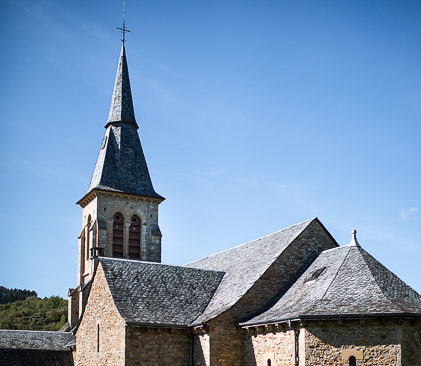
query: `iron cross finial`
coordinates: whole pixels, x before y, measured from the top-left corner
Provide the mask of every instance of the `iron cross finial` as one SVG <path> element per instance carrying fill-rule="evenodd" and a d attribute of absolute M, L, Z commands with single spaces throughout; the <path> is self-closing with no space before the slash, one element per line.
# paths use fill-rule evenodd
<path fill-rule="evenodd" d="M 123 38 L 121 40 L 124 46 L 125 40 L 125 35 L 128 31 L 129 32 L 131 31 L 127 29 L 125 25 L 125 3 L 123 3 L 123 24 L 121 28 L 119 27 L 116 28 L 120 30 L 121 30 L 122 34 L 123 34 Z"/>

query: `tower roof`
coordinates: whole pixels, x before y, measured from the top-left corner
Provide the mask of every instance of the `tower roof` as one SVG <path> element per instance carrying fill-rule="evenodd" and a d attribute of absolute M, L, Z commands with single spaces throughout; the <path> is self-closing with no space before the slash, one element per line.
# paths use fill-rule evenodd
<path fill-rule="evenodd" d="M 110 124 L 121 122 L 128 123 L 138 128 L 138 126 L 135 117 L 133 104 L 130 83 L 125 48 L 124 44 L 123 42 L 121 49 L 113 93 L 112 98 L 109 115 L 106 125 L 106 129 Z"/>
<path fill-rule="evenodd" d="M 80 203 L 92 190 L 98 190 L 116 192 L 147 197 L 156 198 L 163 200 L 164 198 L 158 194 L 154 190 L 141 144 L 137 131 L 138 127 L 135 119 L 130 84 L 124 42 L 121 50 L 108 121 L 105 126 L 106 130 L 87 194 L 77 203 Z"/>

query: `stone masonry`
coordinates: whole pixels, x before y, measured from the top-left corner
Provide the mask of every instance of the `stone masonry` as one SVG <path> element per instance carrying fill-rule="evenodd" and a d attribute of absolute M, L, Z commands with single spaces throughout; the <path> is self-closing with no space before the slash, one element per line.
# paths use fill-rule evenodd
<path fill-rule="evenodd" d="M 167 365 L 189 365 L 189 337 L 187 329 L 169 328 L 133 327 L 129 327 L 126 333 L 126 366 L 144 366 Z"/>
<path fill-rule="evenodd" d="M 141 221 L 141 260 L 156 262 L 161 262 L 161 236 L 158 224 L 158 206 L 161 200 L 152 198 L 127 195 L 102 191 L 95 191 L 86 197 L 80 203 L 83 208 L 83 229 L 79 239 L 79 255 L 78 263 L 79 269 L 78 284 L 88 282 L 92 275 L 93 268 L 87 246 L 88 237 L 89 235 L 89 248 L 95 246 L 103 249 L 101 255 L 107 257 L 112 257 L 113 217 L 115 213 L 120 213 L 124 219 L 124 257 L 128 259 L 128 244 L 130 221 L 131 215 L 137 215 Z"/>
<path fill-rule="evenodd" d="M 301 324 L 297 322 L 274 324 L 249 328 L 245 340 L 244 351 L 247 359 L 244 360 L 244 365 L 259 365 L 266 366 L 271 359 L 271 365 L 294 365 L 294 353 L 296 351 L 298 366 L 317 365 L 342 366 L 349 366 L 349 357 L 354 356 L 358 365 L 371 366 L 416 366 L 421 364 L 421 326 L 415 321 L 390 318 L 377 318 L 379 319 L 332 321 L 313 321 Z M 294 352 L 294 333 L 296 333 L 297 344 Z"/>
<path fill-rule="evenodd" d="M 125 365 L 125 324 L 114 303 L 103 271 L 100 264 L 98 265 L 95 278 L 93 282 L 83 315 L 76 334 L 76 365 Z"/>

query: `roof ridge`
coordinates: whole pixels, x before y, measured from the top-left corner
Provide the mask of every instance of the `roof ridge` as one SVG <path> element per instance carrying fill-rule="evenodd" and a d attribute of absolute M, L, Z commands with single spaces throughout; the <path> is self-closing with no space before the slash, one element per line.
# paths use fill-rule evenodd
<path fill-rule="evenodd" d="M 188 268 L 194 270 L 210 272 L 214 272 L 227 273 L 224 271 L 218 270 L 206 269 L 194 267 L 189 267 L 185 265 L 170 264 L 158 262 L 154 262 L 138 260 L 134 259 L 119 258 L 109 257 L 98 257 L 100 261 L 101 262 L 108 261 L 126 262 L 131 263 L 135 263 L 149 265 L 153 265 L 171 267 L 183 268 Z"/>
<path fill-rule="evenodd" d="M 307 223 L 306 227 L 312 222 L 315 220 L 319 220 L 315 217 L 304 221 L 287 227 L 269 234 L 263 236 L 258 238 L 238 245 L 221 251 L 204 257 L 187 263 L 182 266 L 187 266 L 190 264 L 209 258 L 216 256 L 221 254 L 238 248 L 251 243 L 256 242 L 270 236 L 280 232 L 285 231 L 292 228 L 302 224 Z M 293 240 L 299 235 L 302 231 L 300 233 L 296 234 L 296 235 Z M 276 259 L 275 257 L 274 260 Z"/>
<path fill-rule="evenodd" d="M 336 279 L 341 269 L 349 255 L 350 251 L 350 248 L 346 248 L 349 250 L 348 251 L 341 264 L 338 268 L 334 277 L 319 300 L 314 303 L 307 312 L 311 312 L 312 309 L 315 308 L 319 301 L 323 300 L 323 299 L 330 288 Z M 345 245 L 344 247 L 340 247 L 328 249 L 328 250 L 341 248 L 345 248 L 347 247 Z M 324 250 L 322 253 L 325 252 Z"/>
<path fill-rule="evenodd" d="M 389 297 L 386 292 L 381 285 L 380 285 L 376 275 L 375 275 L 365 257 L 361 251 L 364 251 L 366 254 L 371 255 L 361 247 L 360 246 L 355 248 L 359 249 L 358 250 L 363 260 L 371 274 L 374 279 L 377 286 L 380 290 L 386 300 L 394 306 L 400 309 L 400 311 L 404 311 L 405 310 L 402 306 L 391 299 Z M 374 260 L 376 261 L 385 268 L 385 269 L 393 274 L 394 273 L 390 271 L 379 262 L 373 257 Z"/>

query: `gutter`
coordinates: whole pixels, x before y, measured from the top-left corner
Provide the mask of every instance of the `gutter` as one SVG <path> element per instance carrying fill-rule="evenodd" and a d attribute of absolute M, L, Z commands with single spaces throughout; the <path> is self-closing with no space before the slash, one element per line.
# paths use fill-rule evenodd
<path fill-rule="evenodd" d="M 413 318 L 411 319 L 421 318 L 421 313 L 358 313 L 356 314 L 340 314 L 318 315 L 298 315 L 293 317 L 276 319 L 261 321 L 262 322 L 248 323 L 245 322 L 238 325 L 242 328 L 247 328 L 266 325 L 273 324 L 296 322 L 310 320 L 333 320 L 356 319 L 368 319 L 385 318 L 383 317 L 392 318 Z"/>

